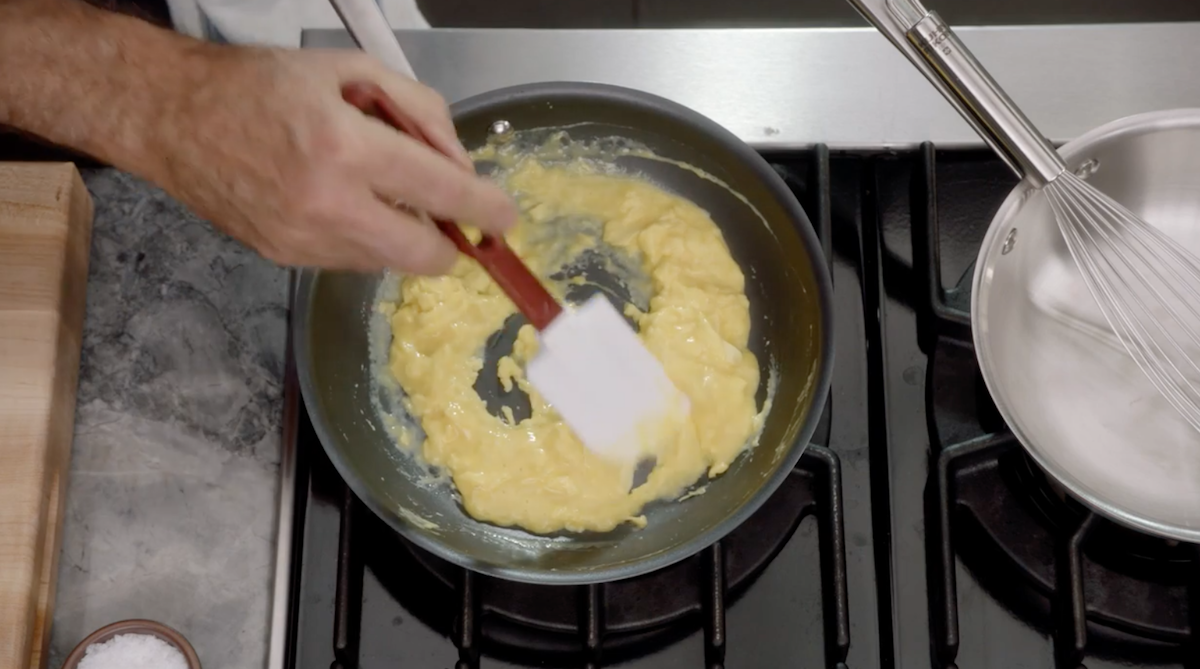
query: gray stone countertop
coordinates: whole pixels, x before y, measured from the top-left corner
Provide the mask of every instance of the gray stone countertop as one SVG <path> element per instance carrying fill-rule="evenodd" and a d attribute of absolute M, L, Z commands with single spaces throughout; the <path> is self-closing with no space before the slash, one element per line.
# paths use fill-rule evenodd
<path fill-rule="evenodd" d="M 152 618 L 178 629 L 194 644 L 205 667 L 220 669 L 262 667 L 266 657 L 275 527 L 285 346 L 287 273 L 222 235 L 158 189 L 125 173 L 107 169 L 84 171 L 84 179 L 96 203 L 75 431 L 49 665 L 56 669 L 75 644 L 96 628 L 124 618 Z"/>

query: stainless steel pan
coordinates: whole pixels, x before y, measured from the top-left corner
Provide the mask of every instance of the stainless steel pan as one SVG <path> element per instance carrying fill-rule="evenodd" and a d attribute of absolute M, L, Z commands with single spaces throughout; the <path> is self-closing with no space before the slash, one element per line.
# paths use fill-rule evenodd
<path fill-rule="evenodd" d="M 761 402 L 772 370 L 778 380 L 773 404 L 758 445 L 707 486 L 704 494 L 647 508 L 648 526 L 640 531 L 625 527 L 606 534 L 539 536 L 478 522 L 464 513 L 447 485 L 428 486 L 426 470 L 399 450 L 372 407 L 369 331 L 379 277 L 331 272 L 304 271 L 299 282 L 294 322 L 297 368 L 305 402 L 317 433 L 333 464 L 364 504 L 417 545 L 462 566 L 513 580 L 550 583 L 589 583 L 634 576 L 681 560 L 715 541 L 746 519 L 780 484 L 798 460 L 814 430 L 828 392 L 833 352 L 830 309 L 831 285 L 826 263 L 807 217 L 780 178 L 760 156 L 726 130 L 689 109 L 655 96 L 612 86 L 577 83 L 546 83 L 499 90 L 455 104 L 452 110 L 459 133 L 467 147 L 480 146 L 501 120 L 518 130 L 570 126 L 573 139 L 624 137 L 644 144 L 661 156 L 688 163 L 722 180 L 743 197 L 674 164 L 631 157 L 617 160 L 708 210 L 745 273 L 752 320 L 751 345 L 762 366 Z M 489 350 L 488 360 L 504 352 Z"/>
<path fill-rule="evenodd" d="M 984 379 L 1002 417 L 1038 464 L 1073 494 L 1095 510 L 1138 529 L 1190 542 L 1200 542 L 1200 437 L 1161 397 L 1112 334 L 1085 286 L 1059 232 L 1046 198 L 1026 179 L 1007 197 L 991 224 L 978 257 L 973 280 L 972 319 L 974 343 Z M 1195 253 L 1200 247 L 1200 110 L 1188 109 L 1137 115 L 1105 125 L 1065 145 L 1059 151 L 1069 168 Z"/>

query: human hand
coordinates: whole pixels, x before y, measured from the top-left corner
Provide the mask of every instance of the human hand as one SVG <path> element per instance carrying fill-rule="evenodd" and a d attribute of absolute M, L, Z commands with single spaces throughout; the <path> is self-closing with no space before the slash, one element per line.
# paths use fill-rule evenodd
<path fill-rule="evenodd" d="M 281 264 L 372 271 L 388 268 L 423 274 L 446 272 L 456 259 L 456 249 L 423 214 L 459 222 L 496 234 L 516 223 L 516 205 L 498 186 L 476 175 L 467 154 L 458 141 L 445 101 L 432 89 L 388 69 L 365 54 L 347 51 L 292 51 L 203 45 L 185 68 L 184 85 L 175 103 L 168 106 L 153 133 L 154 166 L 147 175 L 199 214 L 270 259 Z M 376 83 L 395 101 L 420 139 L 397 131 L 368 116 L 342 99 L 341 88 L 351 82 Z"/>

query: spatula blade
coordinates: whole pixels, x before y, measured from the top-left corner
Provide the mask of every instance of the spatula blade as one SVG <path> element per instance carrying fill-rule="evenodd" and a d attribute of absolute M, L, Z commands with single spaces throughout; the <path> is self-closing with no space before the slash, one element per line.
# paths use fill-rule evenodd
<path fill-rule="evenodd" d="M 631 464 L 652 453 L 657 432 L 669 421 L 685 418 L 689 408 L 687 398 L 672 383 L 662 366 L 612 304 L 601 295 L 596 295 L 577 309 L 566 310 L 541 332 L 539 352 L 529 363 L 526 372 L 531 383 L 558 412 L 587 448 L 605 457 Z"/>

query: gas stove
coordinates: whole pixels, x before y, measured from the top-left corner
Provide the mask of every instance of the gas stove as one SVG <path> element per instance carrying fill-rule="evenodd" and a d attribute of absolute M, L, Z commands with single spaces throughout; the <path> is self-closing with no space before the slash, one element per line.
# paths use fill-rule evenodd
<path fill-rule="evenodd" d="M 833 271 L 838 348 L 831 399 L 815 438 L 789 479 L 758 513 L 727 537 L 689 560 L 644 577 L 584 587 L 537 586 L 496 580 L 453 566 L 404 541 L 362 506 L 328 463 L 302 409 L 295 412 L 297 466 L 291 659 L 296 667 L 705 667 L 850 666 L 1017 667 L 1180 666 L 1194 649 L 1188 614 L 1192 580 L 1200 574 L 1196 550 L 1124 529 L 1087 511 L 1059 489 L 1025 456 L 992 407 L 970 347 L 969 288 L 975 255 L 992 215 L 1016 181 L 997 158 L 982 150 L 938 150 L 930 144 L 913 151 L 831 154 L 825 147 L 766 156 L 811 215 Z"/>
<path fill-rule="evenodd" d="M 443 562 L 397 536 L 359 503 L 328 462 L 302 408 L 293 373 L 287 382 L 284 479 L 271 668 L 312 667 L 498 668 L 503 667 L 882 667 L 1099 669 L 1122 666 L 1195 667 L 1200 656 L 1193 616 L 1200 617 L 1200 555 L 1196 549 L 1125 529 L 1084 509 L 1033 464 L 999 418 L 981 378 L 971 346 L 969 312 L 972 265 L 991 217 L 1016 180 L 991 153 L 967 146 L 957 125 L 928 132 L 936 144 L 906 141 L 921 125 L 875 123 L 881 139 L 819 144 L 768 110 L 761 116 L 788 141 L 753 141 L 807 209 L 832 269 L 837 350 L 830 399 L 815 438 L 789 479 L 752 518 L 721 541 L 678 565 L 636 579 L 579 587 L 518 584 L 485 577 Z M 1200 86 L 1157 88 L 1136 104 L 1119 95 L 1101 104 L 1109 112 L 1200 103 Z M 845 140 L 853 132 L 827 111 L 808 121 Z M 1071 137 L 1084 129 L 1061 109 L 1050 124 Z M 907 98 L 875 114 L 903 119 L 918 104 Z M 1006 82 L 1020 102 L 1020 89 L 1041 86 L 1029 72 Z M 725 104 L 706 97 L 693 105 L 720 116 Z M 419 72 L 424 37 L 410 37 Z M 848 85 L 851 98 L 871 99 L 862 86 Z M 1200 57 L 1200 26 L 1193 26 L 1191 46 Z"/>

